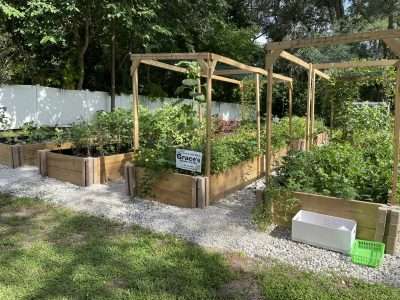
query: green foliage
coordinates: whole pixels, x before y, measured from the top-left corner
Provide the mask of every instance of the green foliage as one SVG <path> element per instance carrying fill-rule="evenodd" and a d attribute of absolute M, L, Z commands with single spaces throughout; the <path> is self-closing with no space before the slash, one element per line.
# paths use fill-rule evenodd
<path fill-rule="evenodd" d="M 125 152 L 130 150 L 132 146 L 132 118 L 130 112 L 119 108 L 111 112 L 99 112 L 95 115 L 94 119 L 90 122 L 83 121 L 73 124 L 68 134 L 65 138 L 71 141 L 76 154 L 93 155 L 106 155 Z"/>
<path fill-rule="evenodd" d="M 138 165 L 153 169 L 168 169 L 175 168 L 175 149 L 180 147 L 185 149 L 202 150 L 203 144 L 203 139 L 204 125 L 198 121 L 195 113 L 190 105 L 171 105 L 167 104 L 152 113 L 141 107 L 140 118 L 140 133 L 141 147 L 135 159 Z"/>
<path fill-rule="evenodd" d="M 351 141 L 361 134 L 364 135 L 364 132 L 377 132 L 386 131 L 390 130 L 392 118 L 388 107 L 383 104 L 378 106 L 371 107 L 366 105 L 360 105 L 356 106 L 352 104 L 348 104 L 345 108 L 342 114 L 337 118 L 337 122 L 336 127 L 340 130 L 342 134 L 342 138 Z"/>
<path fill-rule="evenodd" d="M 292 140 L 305 139 L 305 118 L 301 117 L 293 116 L 292 119 L 292 136 L 289 135 L 289 117 L 284 117 L 280 119 L 273 119 L 272 136 L 271 138 L 273 147 L 276 149 L 282 148 L 285 145 Z M 314 134 L 316 135 L 323 132 L 327 130 L 322 120 L 317 118 L 315 121 Z"/>
<path fill-rule="evenodd" d="M 188 89 L 189 93 L 189 96 L 192 97 L 192 100 L 198 102 L 199 104 L 205 102 L 205 97 L 201 90 L 201 84 L 199 90 L 198 86 L 199 84 L 198 82 L 201 78 L 201 69 L 200 64 L 196 61 L 181 61 L 176 64 L 176 66 L 185 68 L 187 71 L 186 75 L 186 79 L 182 80 L 182 85 L 177 88 L 176 93 L 181 94 Z"/>
<path fill-rule="evenodd" d="M 257 148 L 256 133 L 253 127 L 243 127 L 238 129 L 232 134 L 227 135 L 215 138 L 212 145 L 211 164 L 212 174 L 220 173 L 227 170 L 241 162 L 248 160 L 262 153 L 260 153 Z"/>
<path fill-rule="evenodd" d="M 252 213 L 254 223 L 256 224 L 259 229 L 265 231 L 272 223 L 286 226 L 290 226 L 292 219 L 297 212 L 300 208 L 299 201 L 298 199 L 294 197 L 292 191 L 284 187 L 278 185 L 273 181 L 269 188 L 265 189 L 264 194 L 264 200 L 257 204 Z"/>
<path fill-rule="evenodd" d="M 342 142 L 335 142 L 323 147 L 313 149 L 309 152 L 303 152 L 293 153 L 286 159 L 284 164 L 280 169 L 278 173 L 282 184 L 289 189 L 310 192 L 314 192 L 333 196 L 385 203 L 388 198 L 388 192 L 391 186 L 392 154 L 392 140 L 390 132 L 380 132 L 376 133 L 371 132 L 364 132 L 364 138 L 356 143 Z"/>
<path fill-rule="evenodd" d="M 321 115 L 328 121 L 330 119 L 331 107 L 333 104 L 334 123 L 334 127 L 339 127 L 344 126 L 342 117 L 348 114 L 348 109 L 352 106 L 353 102 L 360 102 L 367 101 L 391 104 L 394 97 L 395 72 L 393 68 L 388 68 L 382 71 L 377 72 L 376 68 L 362 68 L 358 69 L 346 70 L 332 72 L 330 81 L 321 81 L 317 86 L 318 89 L 317 94 L 324 101 L 316 101 L 321 103 L 320 106 Z"/>
<path fill-rule="evenodd" d="M 10 124 L 10 120 L 6 113 L 6 112 L 4 107 L 0 107 L 0 130 L 5 130 L 9 128 Z"/>
<path fill-rule="evenodd" d="M 155 234 L 138 227 L 119 224 L 108 220 L 53 207 L 37 199 L 17 198 L 0 195 L 0 213 L 3 217 L 0 226 L 2 237 L 0 241 L 0 299 L 86 299 L 111 300 L 134 299 L 159 300 L 187 300 L 216 299 L 218 289 L 234 278 L 234 274 L 230 269 L 222 255 L 208 252 L 199 247 L 169 235 Z"/>
<path fill-rule="evenodd" d="M 340 276 L 300 271 L 295 268 L 288 265 L 280 264 L 275 264 L 267 270 L 261 272 L 260 279 L 260 283 L 263 296 L 269 300 L 310 300 L 314 299 L 323 300 L 355 300 L 359 299 L 368 300 L 392 300 L 400 298 L 400 293 L 399 289 L 384 286 L 377 284 L 369 284 L 361 281 Z"/>

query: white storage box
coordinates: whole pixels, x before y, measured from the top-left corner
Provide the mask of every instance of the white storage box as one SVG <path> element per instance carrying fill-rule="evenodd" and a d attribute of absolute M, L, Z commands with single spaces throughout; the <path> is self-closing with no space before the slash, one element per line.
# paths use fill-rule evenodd
<path fill-rule="evenodd" d="M 292 240 L 309 244 L 315 246 L 347 254 L 349 254 L 356 236 L 356 222 L 352 220 L 316 213 L 303 210 L 300 210 L 292 220 Z"/>

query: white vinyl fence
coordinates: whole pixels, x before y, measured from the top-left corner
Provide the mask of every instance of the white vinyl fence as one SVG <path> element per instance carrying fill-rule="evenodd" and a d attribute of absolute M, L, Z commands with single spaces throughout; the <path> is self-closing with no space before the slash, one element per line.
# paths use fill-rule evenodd
<path fill-rule="evenodd" d="M 0 87 L 0 107 L 4 108 L 11 121 L 11 129 L 19 128 L 22 124 L 32 121 L 41 125 L 68 125 L 79 120 L 88 120 L 94 115 L 96 111 L 110 111 L 111 98 L 109 94 L 104 92 L 94 92 L 86 90 L 66 90 L 35 85 L 4 85 Z M 213 114 L 225 120 L 240 120 L 241 113 L 239 104 L 233 103 L 213 102 Z M 140 95 L 140 100 L 141 104 L 153 110 L 163 105 L 163 103 L 170 103 L 178 100 L 173 98 L 155 99 L 150 99 Z M 116 96 L 116 107 L 131 109 L 132 96 L 122 94 L 122 95 Z M 186 103 L 192 100 L 185 100 Z"/>

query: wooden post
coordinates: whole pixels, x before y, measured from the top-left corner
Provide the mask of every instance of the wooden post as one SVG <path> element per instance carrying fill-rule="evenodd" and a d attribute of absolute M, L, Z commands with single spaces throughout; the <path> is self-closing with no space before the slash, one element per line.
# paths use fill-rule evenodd
<path fill-rule="evenodd" d="M 310 117 L 311 105 L 312 81 L 312 64 L 310 64 L 310 68 L 308 72 L 308 88 L 307 107 L 306 117 L 305 128 L 305 135 L 306 145 L 305 150 L 308 151 L 309 149 L 309 142 L 310 122 Z"/>
<path fill-rule="evenodd" d="M 399 156 L 400 132 L 400 64 L 398 62 L 396 70 L 396 75 L 397 81 L 396 79 L 395 96 L 395 115 L 394 138 L 394 160 L 393 169 L 392 182 L 391 199 L 388 200 L 389 204 L 396 204 L 397 198 L 396 196 L 397 192 L 398 170 Z"/>
<path fill-rule="evenodd" d="M 331 137 L 333 133 L 333 129 L 334 115 L 334 103 L 333 99 L 331 99 L 330 104 L 330 135 Z"/>
<path fill-rule="evenodd" d="M 211 173 L 211 154 L 212 132 L 212 77 L 214 72 L 215 66 L 217 61 L 214 62 L 210 56 L 207 61 L 207 86 L 206 109 L 206 138 L 205 161 L 205 172 L 206 178 L 210 179 Z M 206 187 L 206 202 L 207 204 L 210 197 L 210 186 L 209 183 Z"/>
<path fill-rule="evenodd" d="M 290 142 L 292 139 L 292 104 L 292 98 L 293 88 L 293 84 L 294 83 L 290 82 L 288 84 L 288 97 L 289 105 L 288 109 L 289 111 L 289 134 Z"/>
<path fill-rule="evenodd" d="M 272 154 L 271 138 L 272 130 L 272 107 L 273 85 L 273 76 L 272 78 L 273 70 L 273 64 L 271 63 L 267 68 L 268 73 L 267 96 L 267 101 L 266 105 L 267 109 L 266 128 L 267 128 L 266 133 L 266 183 L 267 187 L 270 182 L 271 178 L 270 179 L 271 174 Z"/>
<path fill-rule="evenodd" d="M 314 67 L 312 67 L 311 72 L 311 96 L 310 119 L 310 124 L 309 143 L 309 149 L 310 149 L 314 142 L 314 133 L 315 113 L 315 98 L 316 88 L 315 86 L 316 76 Z"/>
<path fill-rule="evenodd" d="M 139 149 L 139 91 L 138 74 L 138 70 L 140 62 L 141 61 L 132 61 L 132 66 L 131 70 L 132 76 L 132 94 L 133 100 L 132 104 L 133 126 L 133 148 L 135 151 Z"/>
<path fill-rule="evenodd" d="M 201 104 L 202 103 L 198 102 L 198 111 L 199 121 L 202 122 L 202 109 Z M 202 93 L 201 86 L 201 78 L 198 78 L 197 83 L 197 91 L 200 95 Z"/>
<path fill-rule="evenodd" d="M 261 150 L 261 141 L 260 132 L 261 128 L 260 113 L 260 77 L 258 73 L 256 73 L 255 76 L 256 104 L 256 113 L 257 133 L 257 148 L 260 153 Z"/>

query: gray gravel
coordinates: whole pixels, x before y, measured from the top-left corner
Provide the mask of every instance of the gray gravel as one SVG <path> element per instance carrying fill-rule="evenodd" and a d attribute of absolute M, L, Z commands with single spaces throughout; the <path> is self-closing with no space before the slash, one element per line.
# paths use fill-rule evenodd
<path fill-rule="evenodd" d="M 173 234 L 203 246 L 229 252 L 239 252 L 248 256 L 260 259 L 268 258 L 285 262 L 305 270 L 310 270 L 318 272 L 334 272 L 344 276 L 350 276 L 372 282 L 382 282 L 393 286 L 400 287 L 400 257 L 387 255 L 382 266 L 376 269 L 351 264 L 350 258 L 344 255 L 291 241 L 289 232 L 272 226 L 267 232 L 258 232 L 251 220 L 251 212 L 255 204 L 255 188 L 260 182 L 250 185 L 204 210 L 198 209 L 184 209 L 139 199 L 131 200 L 124 192 L 124 186 L 121 182 L 108 185 L 96 185 L 86 188 L 79 187 L 49 178 L 41 178 L 38 174 L 37 168 L 31 167 L 11 169 L 0 165 L 0 191 L 10 193 L 17 196 L 37 197 L 75 210 L 105 217 L 129 224 L 136 224 L 154 231 Z"/>

